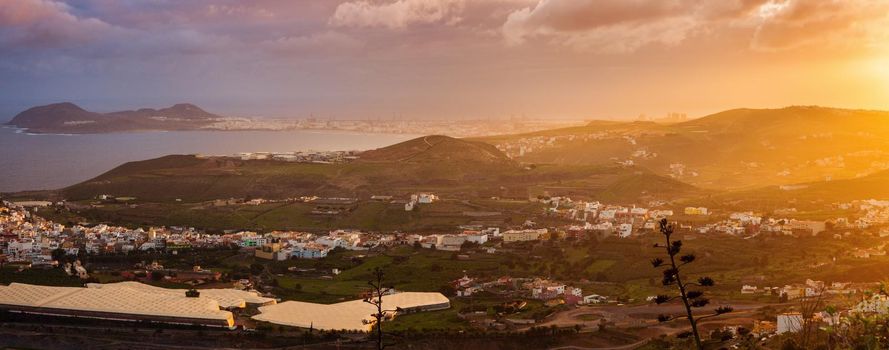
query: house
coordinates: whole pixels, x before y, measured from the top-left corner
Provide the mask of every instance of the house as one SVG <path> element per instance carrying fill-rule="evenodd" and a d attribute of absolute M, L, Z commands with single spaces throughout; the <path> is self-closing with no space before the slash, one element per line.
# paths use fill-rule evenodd
<path fill-rule="evenodd" d="M 295 258 L 307 259 L 322 258 L 326 257 L 330 250 L 331 249 L 323 245 L 316 243 L 298 243 L 293 246 L 291 256 Z"/>
<path fill-rule="evenodd" d="M 254 253 L 256 258 L 268 260 L 282 261 L 287 259 L 291 256 L 287 252 L 282 250 L 282 244 L 278 242 L 274 242 L 272 243 L 268 243 L 256 249 Z"/>
<path fill-rule="evenodd" d="M 648 214 L 649 210 L 646 208 L 641 208 L 635 207 L 630 210 L 630 214 L 634 216 L 644 216 Z"/>
<path fill-rule="evenodd" d="M 548 233 L 547 229 L 527 229 L 523 230 L 510 230 L 502 233 L 504 243 L 514 242 L 529 241 L 533 241 L 541 239 L 544 235 Z"/>
<path fill-rule="evenodd" d="M 851 311 L 854 313 L 877 314 L 884 315 L 889 314 L 889 297 L 882 295 L 877 294 L 868 299 L 864 299 L 853 307 Z"/>
<path fill-rule="evenodd" d="M 788 286 L 783 287 L 780 291 L 780 295 L 785 295 L 789 299 L 797 299 L 805 296 L 806 288 L 795 286 Z"/>
<path fill-rule="evenodd" d="M 466 241 L 466 237 L 461 235 L 442 235 L 440 237 L 439 244 L 436 245 L 436 249 L 440 250 L 455 251 L 460 251 L 462 244 Z"/>
<path fill-rule="evenodd" d="M 591 294 L 583 297 L 583 304 L 598 304 L 607 302 L 607 297 L 595 294 Z"/>
<path fill-rule="evenodd" d="M 797 312 L 791 313 L 785 313 L 777 315 L 777 328 L 776 333 L 781 334 L 789 332 L 793 333 L 797 332 L 802 329 L 803 323 L 803 319 L 802 314 Z"/>
<path fill-rule="evenodd" d="M 757 292 L 757 286 L 743 285 L 741 289 L 741 294 L 753 294 Z"/>
<path fill-rule="evenodd" d="M 549 300 L 565 294 L 566 288 L 564 284 L 543 280 L 536 280 L 525 285 L 530 289 L 532 298 L 543 300 Z"/>
<path fill-rule="evenodd" d="M 581 288 L 573 287 L 566 287 L 564 295 L 570 295 L 575 296 L 581 298 L 583 298 L 582 290 Z"/>
<path fill-rule="evenodd" d="M 687 215 L 709 215 L 709 211 L 708 208 L 704 207 L 686 207 L 683 212 Z"/>
<path fill-rule="evenodd" d="M 478 244 L 485 244 L 488 240 L 488 235 L 480 232 L 481 231 L 463 231 L 463 235 L 467 241 Z"/>
<path fill-rule="evenodd" d="M 458 288 L 457 289 L 466 287 L 473 283 L 476 280 L 465 275 L 461 278 L 451 282 L 454 288 Z"/>
<path fill-rule="evenodd" d="M 626 223 L 622 223 L 624 224 L 620 224 L 617 232 L 619 236 L 619 237 L 624 238 L 630 237 L 631 236 L 633 232 L 633 228 L 632 224 Z"/>
<path fill-rule="evenodd" d="M 787 225 L 791 231 L 809 233 L 816 235 L 826 230 L 826 223 L 823 221 L 815 221 L 795 220 L 791 220 Z"/>
<path fill-rule="evenodd" d="M 421 204 L 429 204 L 439 199 L 436 195 L 428 193 L 420 193 L 417 198 L 417 202 Z"/>

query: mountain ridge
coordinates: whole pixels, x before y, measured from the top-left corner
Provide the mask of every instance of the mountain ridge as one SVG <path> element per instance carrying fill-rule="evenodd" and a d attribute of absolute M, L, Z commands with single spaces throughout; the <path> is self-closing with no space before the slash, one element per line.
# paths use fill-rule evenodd
<path fill-rule="evenodd" d="M 587 126 L 558 129 L 517 135 L 504 135 L 474 139 L 498 145 L 502 149 L 523 147 L 523 153 L 512 155 L 518 162 L 587 165 L 611 164 L 618 161 L 629 161 L 663 175 L 675 176 L 683 181 L 703 188 L 739 190 L 815 181 L 828 177 L 836 179 L 850 178 L 884 169 L 882 164 L 889 164 L 889 112 L 885 111 L 808 106 L 791 106 L 786 108 L 766 109 L 737 108 L 678 123 L 668 124 L 629 122 L 590 122 Z"/>
<path fill-rule="evenodd" d="M 93 112 L 86 110 L 71 102 L 62 102 L 33 107 L 19 113 L 5 124 L 25 129 L 29 132 L 40 133 L 96 133 L 122 131 L 164 130 L 192 130 L 204 128 L 224 117 L 210 113 L 193 104 L 187 103 L 181 103 L 161 109 L 145 108 L 104 113 Z"/>

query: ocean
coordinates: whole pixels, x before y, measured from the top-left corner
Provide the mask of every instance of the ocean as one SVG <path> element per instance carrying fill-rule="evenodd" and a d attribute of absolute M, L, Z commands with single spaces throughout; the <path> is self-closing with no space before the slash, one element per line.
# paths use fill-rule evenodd
<path fill-rule="evenodd" d="M 10 192 L 30 190 L 57 189 L 90 179 L 126 162 L 149 159 L 171 154 L 201 154 L 218 155 L 242 152 L 281 152 L 307 150 L 364 150 L 378 148 L 410 139 L 419 136 L 404 134 L 370 134 L 329 131 L 193 131 L 147 132 L 72 135 L 60 134 L 30 134 L 18 129 L 6 127 L 0 129 L 0 192 Z"/>

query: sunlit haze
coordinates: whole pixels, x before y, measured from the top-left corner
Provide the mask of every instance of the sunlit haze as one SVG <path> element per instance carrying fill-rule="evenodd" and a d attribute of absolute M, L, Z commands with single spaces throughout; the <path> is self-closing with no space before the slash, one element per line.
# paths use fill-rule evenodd
<path fill-rule="evenodd" d="M 452 350 L 526 349 L 533 350 L 778 350 L 889 349 L 889 0 L 0 0 L 0 349 L 183 349 Z"/>
<path fill-rule="evenodd" d="M 576 119 L 659 117 L 672 111 L 697 116 L 737 107 L 765 108 L 792 105 L 819 105 L 850 108 L 889 109 L 889 18 L 889 2 L 865 0 L 804 1 L 800 0 L 655 1 L 643 0 L 557 0 L 225 1 L 0 0 L 0 119 L 7 119 L 27 106 L 68 100 L 90 109 L 105 111 L 192 102 L 214 112 L 229 115 L 286 117 L 447 119 L 525 117 Z"/>

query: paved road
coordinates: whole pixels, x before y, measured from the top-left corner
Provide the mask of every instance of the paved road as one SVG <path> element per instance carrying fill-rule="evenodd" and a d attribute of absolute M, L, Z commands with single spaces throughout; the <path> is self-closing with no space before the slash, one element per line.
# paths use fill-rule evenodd
<path fill-rule="evenodd" d="M 567 346 L 551 348 L 548 350 L 630 350 L 635 349 L 644 345 L 650 340 L 646 339 L 645 340 L 641 340 L 635 343 L 620 346 L 610 347 L 598 347 L 594 348 L 590 347 L 571 346 Z"/>
<path fill-rule="evenodd" d="M 580 325 L 587 329 L 591 329 L 597 326 L 600 319 L 604 319 L 618 328 L 645 327 L 645 338 L 635 343 L 611 347 L 592 348 L 575 346 L 567 346 L 554 348 L 549 350 L 623 350 L 634 349 L 643 345 L 652 339 L 665 335 L 673 335 L 690 328 L 683 323 L 684 319 L 661 325 L 655 318 L 660 314 L 684 314 L 684 307 L 680 304 L 660 305 L 616 306 L 615 305 L 582 307 L 561 312 L 542 323 L 533 325 L 546 327 L 554 325 L 565 328 Z M 773 305 L 764 303 L 743 303 L 741 304 L 731 304 L 735 311 L 725 315 L 702 321 L 700 325 L 713 324 L 736 324 L 736 320 L 749 317 L 763 307 Z M 596 319 L 587 321 L 578 318 L 585 315 L 592 315 Z"/>

